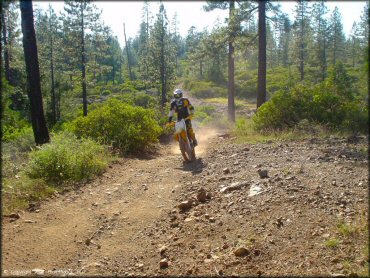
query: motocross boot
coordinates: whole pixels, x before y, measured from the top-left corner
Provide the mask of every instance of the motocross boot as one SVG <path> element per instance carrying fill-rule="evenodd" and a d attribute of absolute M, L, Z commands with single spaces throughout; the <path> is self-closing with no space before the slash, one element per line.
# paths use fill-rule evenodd
<path fill-rule="evenodd" d="M 191 138 L 193 142 L 193 146 L 196 147 L 198 144 L 196 137 L 195 139 L 195 134 L 193 128 L 191 127 L 187 129 L 189 130 L 188 131 Z"/>

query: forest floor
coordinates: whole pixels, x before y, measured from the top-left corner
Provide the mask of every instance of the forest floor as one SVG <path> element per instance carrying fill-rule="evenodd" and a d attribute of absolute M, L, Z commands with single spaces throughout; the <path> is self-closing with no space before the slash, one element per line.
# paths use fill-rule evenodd
<path fill-rule="evenodd" d="M 197 161 L 184 165 L 177 145 L 173 142 L 158 145 L 156 153 L 143 157 L 126 157 L 111 166 L 102 176 L 76 189 L 55 196 L 18 214 L 19 218 L 4 217 L 2 224 L 2 276 L 44 275 L 49 276 L 85 275 L 124 276 L 238 276 L 292 275 L 325 276 L 368 275 L 368 137 L 354 137 L 342 138 L 334 137 L 253 144 L 236 144 L 235 139 L 227 131 L 204 127 L 197 130 L 199 145 L 196 149 Z"/>

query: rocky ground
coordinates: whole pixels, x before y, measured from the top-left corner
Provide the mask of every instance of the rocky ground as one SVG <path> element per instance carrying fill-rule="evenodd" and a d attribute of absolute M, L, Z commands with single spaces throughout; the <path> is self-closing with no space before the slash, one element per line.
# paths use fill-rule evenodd
<path fill-rule="evenodd" d="M 32 275 L 62 276 L 66 275 L 171 276 L 239 276 L 292 275 L 327 276 L 368 275 L 368 138 L 363 137 L 312 139 L 301 141 L 273 142 L 261 144 L 236 144 L 234 138 L 224 132 L 205 129 L 197 131 L 200 143 L 197 149 L 198 158 L 196 162 L 183 164 L 176 144 L 158 146 L 158 153 L 150 157 L 136 158 L 125 158 L 115 164 L 101 177 L 75 190 L 54 197 L 38 206 L 31 206 L 29 210 L 3 218 L 2 259 L 2 272 L 3 276 Z"/>

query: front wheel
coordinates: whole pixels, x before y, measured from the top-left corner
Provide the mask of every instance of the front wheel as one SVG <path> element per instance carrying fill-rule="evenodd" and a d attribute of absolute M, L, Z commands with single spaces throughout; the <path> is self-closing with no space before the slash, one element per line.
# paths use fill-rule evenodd
<path fill-rule="evenodd" d="M 194 147 L 189 144 L 190 143 L 185 142 L 183 138 L 180 137 L 179 140 L 179 144 L 181 152 L 181 153 L 183 157 L 186 162 L 191 162 L 195 160 L 195 152 Z"/>

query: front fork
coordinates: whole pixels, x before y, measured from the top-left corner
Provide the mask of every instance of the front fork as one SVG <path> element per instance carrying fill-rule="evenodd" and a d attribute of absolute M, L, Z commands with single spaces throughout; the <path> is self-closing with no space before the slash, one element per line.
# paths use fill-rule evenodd
<path fill-rule="evenodd" d="M 179 141 L 179 136 L 181 136 L 186 143 L 188 140 L 187 131 L 183 130 L 180 134 L 175 134 L 174 137 L 176 141 Z"/>

